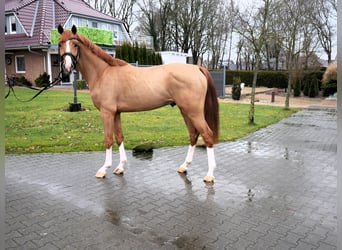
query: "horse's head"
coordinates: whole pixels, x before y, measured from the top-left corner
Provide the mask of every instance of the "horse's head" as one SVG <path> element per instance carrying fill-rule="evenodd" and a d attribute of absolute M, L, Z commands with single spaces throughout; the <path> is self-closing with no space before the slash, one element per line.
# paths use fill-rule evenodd
<path fill-rule="evenodd" d="M 58 31 L 60 34 L 59 45 L 58 43 L 59 49 L 59 54 L 61 57 L 61 66 L 64 74 L 70 75 L 69 74 L 73 71 L 71 70 L 75 69 L 80 56 L 80 47 L 79 40 L 77 34 L 77 29 L 75 25 L 73 25 L 71 31 L 69 30 L 64 30 L 62 26 L 60 24 L 58 27 Z"/>

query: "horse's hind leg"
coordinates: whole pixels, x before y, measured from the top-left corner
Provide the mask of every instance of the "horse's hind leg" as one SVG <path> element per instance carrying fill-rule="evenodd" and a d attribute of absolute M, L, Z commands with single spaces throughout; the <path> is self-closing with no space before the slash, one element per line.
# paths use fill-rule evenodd
<path fill-rule="evenodd" d="M 196 129 L 201 135 L 206 145 L 207 150 L 208 166 L 208 170 L 207 174 L 204 178 L 204 181 L 208 183 L 212 183 L 214 180 L 214 171 L 216 167 L 216 163 L 215 158 L 213 144 L 214 146 L 214 138 L 212 130 L 209 127 L 206 121 L 205 120 L 204 116 L 198 115 L 200 116 L 193 115 L 191 121 L 191 122 Z"/>
<path fill-rule="evenodd" d="M 121 120 L 120 113 L 116 113 L 114 123 L 114 133 L 116 140 L 117 143 L 119 147 L 120 161 L 118 166 L 114 169 L 113 173 L 118 175 L 123 174 L 124 170 L 124 165 L 126 164 L 127 160 L 127 158 L 124 147 L 123 136 L 121 124 Z"/>
<path fill-rule="evenodd" d="M 189 118 L 181 111 L 185 122 L 189 132 L 190 140 L 190 144 L 188 150 L 187 155 L 183 164 L 178 168 L 178 172 L 181 173 L 186 173 L 189 165 L 192 163 L 193 157 L 195 150 L 197 141 L 199 134 L 195 127 L 192 124 Z"/>

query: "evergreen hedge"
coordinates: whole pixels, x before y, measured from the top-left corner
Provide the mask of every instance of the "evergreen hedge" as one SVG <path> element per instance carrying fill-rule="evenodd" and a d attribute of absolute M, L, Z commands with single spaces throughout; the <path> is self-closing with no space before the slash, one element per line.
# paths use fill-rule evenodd
<path fill-rule="evenodd" d="M 139 65 L 158 65 L 162 64 L 162 59 L 161 54 L 156 52 L 152 50 L 147 49 L 146 46 L 139 47 L 137 43 L 136 42 L 133 46 L 129 43 L 125 43 L 120 46 L 116 46 L 116 56 L 114 57 L 127 61 L 125 62 L 134 63 L 138 61 Z"/>
<path fill-rule="evenodd" d="M 258 70 L 257 83 L 257 87 L 262 87 L 260 86 L 266 87 L 273 88 L 271 87 L 278 88 L 286 88 L 287 86 L 287 71 L 264 71 L 260 70 L 259 72 Z M 251 70 L 228 70 L 226 73 L 226 84 L 230 86 L 233 82 L 234 77 L 240 77 L 241 81 L 242 82 L 246 84 L 244 85 L 250 87 L 252 86 L 253 76 L 253 71 Z"/>
<path fill-rule="evenodd" d="M 315 95 L 317 87 L 320 91 L 323 87 L 321 83 L 321 80 L 325 70 L 307 70 L 305 71 L 301 71 L 294 74 L 294 80 L 292 88 L 296 89 L 296 96 L 300 96 L 300 91 L 303 91 L 304 95 Z M 288 85 L 288 71 L 271 71 L 260 70 L 258 73 L 256 85 L 258 87 L 279 88 L 286 89 Z M 233 78 L 239 77 L 244 84 L 245 82 L 245 86 L 251 87 L 253 79 L 253 70 L 226 70 L 226 85 L 232 85 L 234 82 Z M 309 91 L 310 88 L 313 88 L 313 90 Z"/>

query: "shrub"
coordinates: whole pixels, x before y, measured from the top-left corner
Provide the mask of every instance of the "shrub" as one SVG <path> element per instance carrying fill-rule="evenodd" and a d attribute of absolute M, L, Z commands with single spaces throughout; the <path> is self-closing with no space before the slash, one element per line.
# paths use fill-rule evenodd
<path fill-rule="evenodd" d="M 240 100 L 241 94 L 241 78 L 239 77 L 235 77 L 233 78 L 232 93 L 232 99 L 235 100 Z"/>
<path fill-rule="evenodd" d="M 309 85 L 308 92 L 308 96 L 312 98 L 316 97 L 317 96 L 319 91 L 318 88 L 318 80 L 319 79 L 315 78 L 311 80 Z"/>
<path fill-rule="evenodd" d="M 31 87 L 32 85 L 33 84 L 24 77 L 26 76 L 21 76 L 21 78 L 20 76 L 18 80 L 17 78 L 17 82 L 19 85 L 23 85 Z"/>
<path fill-rule="evenodd" d="M 301 94 L 301 81 L 297 80 L 296 82 L 295 80 L 294 87 L 294 97 L 299 97 Z"/>
<path fill-rule="evenodd" d="M 324 97 L 328 97 L 328 96 L 332 95 L 337 92 L 337 81 L 335 80 L 331 80 L 329 83 L 325 84 L 322 85 L 323 95 Z"/>
<path fill-rule="evenodd" d="M 76 89 L 87 89 L 88 88 L 87 84 L 85 80 L 76 80 Z"/>
<path fill-rule="evenodd" d="M 45 71 L 44 73 L 39 75 L 39 77 L 35 79 L 35 83 L 37 87 L 46 87 L 50 85 L 50 77 Z"/>

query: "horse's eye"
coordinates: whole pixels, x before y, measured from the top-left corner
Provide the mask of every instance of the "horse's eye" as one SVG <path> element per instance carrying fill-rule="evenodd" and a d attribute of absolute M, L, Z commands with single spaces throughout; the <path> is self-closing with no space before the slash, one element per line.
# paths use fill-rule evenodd
<path fill-rule="evenodd" d="M 58 47 L 60 48 L 61 47 L 61 43 L 58 43 Z"/>
<path fill-rule="evenodd" d="M 74 46 L 76 49 L 79 45 L 78 44 L 74 44 Z"/>

